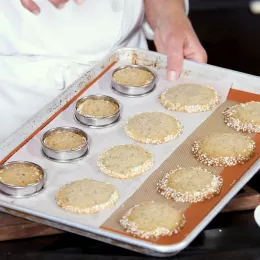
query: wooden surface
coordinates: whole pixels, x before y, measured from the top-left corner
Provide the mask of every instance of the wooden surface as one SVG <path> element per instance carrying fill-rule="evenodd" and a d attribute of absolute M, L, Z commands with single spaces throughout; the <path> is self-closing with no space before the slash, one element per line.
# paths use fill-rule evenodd
<path fill-rule="evenodd" d="M 34 222 L 29 221 L 24 219 L 12 216 L 5 213 L 0 213 L 0 241 L 4 241 L 9 240 L 26 238 L 42 236 L 57 234 L 61 233 L 62 231 Z"/>
<path fill-rule="evenodd" d="M 0 213 L 0 241 L 4 241 L 17 239 L 37 237 L 58 234 L 64 232 L 47 226 L 9 215 L 5 213 Z M 260 194 L 256 191 L 249 187 L 245 187 L 226 207 L 222 212 L 228 212 L 241 211 L 253 209 L 260 204 Z"/>
<path fill-rule="evenodd" d="M 260 204 L 260 195 L 257 191 L 253 189 L 248 186 L 245 186 L 241 192 L 237 196 L 232 199 L 228 205 L 224 208 L 222 212 L 227 212 L 242 211 L 254 209 Z"/>

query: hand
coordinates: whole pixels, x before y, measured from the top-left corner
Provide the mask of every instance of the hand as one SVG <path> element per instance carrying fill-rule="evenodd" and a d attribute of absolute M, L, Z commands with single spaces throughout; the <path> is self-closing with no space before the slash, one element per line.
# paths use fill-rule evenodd
<path fill-rule="evenodd" d="M 154 39 L 156 47 L 158 51 L 167 55 L 167 63 L 168 79 L 173 81 L 179 78 L 182 68 L 184 58 L 197 62 L 206 63 L 207 61 L 207 56 L 206 52 L 199 41 L 194 31 L 190 22 L 185 13 L 184 2 L 183 0 L 145 0 L 145 9 L 146 19 L 154 31 Z"/>
<path fill-rule="evenodd" d="M 32 0 L 20 0 L 22 5 L 28 10 L 33 13 L 35 14 L 39 14 L 41 10 L 40 9 L 38 5 Z M 57 8 L 60 9 L 64 7 L 65 5 L 69 0 L 48 0 L 49 2 Z M 84 4 L 82 3 L 86 0 L 74 0 L 75 3 L 81 5 L 79 4 Z"/>
<path fill-rule="evenodd" d="M 158 51 L 167 55 L 168 63 L 167 61 L 168 79 L 173 81 L 179 78 L 182 69 L 183 63 L 183 58 L 197 62 L 203 63 L 207 63 L 207 56 L 206 52 L 199 41 L 197 37 L 187 16 L 183 13 L 182 15 L 174 16 L 173 19 L 158 24 L 154 31 L 154 39 L 156 47 Z"/>

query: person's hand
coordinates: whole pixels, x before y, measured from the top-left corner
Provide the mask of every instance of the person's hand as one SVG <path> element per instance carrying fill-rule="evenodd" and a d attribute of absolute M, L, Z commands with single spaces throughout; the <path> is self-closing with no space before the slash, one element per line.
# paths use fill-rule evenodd
<path fill-rule="evenodd" d="M 145 13 L 147 21 L 154 31 L 154 39 L 156 47 L 158 51 L 167 55 L 167 63 L 168 79 L 173 81 L 179 78 L 182 70 L 183 62 L 184 57 L 185 58 L 196 62 L 207 63 L 207 56 L 206 52 L 199 41 L 194 31 L 190 22 L 185 13 L 185 9 L 184 0 L 145 0 Z"/>
<path fill-rule="evenodd" d="M 168 62 L 167 63 L 168 79 L 173 81 L 179 78 L 182 70 L 183 62 L 183 58 L 197 62 L 203 63 L 207 63 L 207 54 L 197 37 L 188 18 L 186 16 L 184 12 L 182 14 L 176 15 L 169 19 L 165 20 L 158 24 L 154 31 L 154 39 L 156 47 L 158 51 L 167 55 Z"/>
<path fill-rule="evenodd" d="M 22 5 L 29 11 L 35 14 L 39 14 L 40 12 L 40 7 L 32 0 L 20 0 Z M 69 0 L 48 0 L 49 2 L 57 8 L 60 9 L 64 7 L 65 5 Z M 79 4 L 84 4 L 82 3 L 86 0 L 74 0 L 75 3 L 81 5 Z"/>

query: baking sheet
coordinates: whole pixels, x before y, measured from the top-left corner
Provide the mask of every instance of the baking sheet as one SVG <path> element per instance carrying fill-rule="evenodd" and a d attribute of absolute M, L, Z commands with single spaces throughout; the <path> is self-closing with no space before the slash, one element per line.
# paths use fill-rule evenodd
<path fill-rule="evenodd" d="M 83 96 L 95 94 L 103 94 L 111 96 L 119 100 L 122 106 L 121 119 L 119 123 L 108 128 L 102 129 L 92 129 L 84 127 L 75 121 L 74 116 L 74 103 L 69 107 L 38 134 L 26 145 L 12 157 L 8 161 L 19 160 L 31 161 L 38 164 L 46 170 L 47 175 L 47 179 L 45 191 L 35 197 L 16 200 L 10 199 L 0 193 L 0 200 L 13 203 L 15 205 L 23 207 L 42 214 L 46 217 L 50 216 L 70 222 L 97 228 L 127 199 L 136 191 L 155 169 L 159 167 L 162 163 L 213 111 L 202 113 L 192 114 L 188 114 L 166 111 L 160 104 L 158 100 L 158 95 L 167 88 L 175 85 L 191 82 L 201 84 L 207 84 L 212 86 L 218 91 L 221 96 L 221 102 L 225 101 L 232 83 L 224 80 L 217 81 L 202 81 L 195 77 L 189 77 L 182 79 L 175 83 L 171 83 L 158 75 L 159 77 L 155 91 L 146 97 L 134 98 L 123 97 L 113 92 L 110 87 L 110 81 L 113 70 L 118 67 L 125 64 L 120 62 L 115 65 L 97 82 L 86 91 Z M 116 145 L 122 144 L 137 143 L 127 137 L 123 130 L 123 125 L 126 120 L 137 113 L 147 111 L 164 111 L 174 116 L 180 120 L 184 126 L 183 134 L 177 139 L 166 144 L 158 145 L 142 145 L 154 153 L 155 159 L 155 166 L 148 172 L 143 174 L 137 178 L 126 180 L 113 179 L 100 172 L 96 164 L 98 156 L 105 150 Z M 110 182 L 118 188 L 120 196 L 115 207 L 100 213 L 91 215 L 79 215 L 63 211 L 55 203 L 55 195 L 58 189 L 67 183 L 81 178 L 89 178 L 97 180 Z M 90 137 L 90 152 L 86 157 L 79 161 L 73 163 L 63 164 L 50 161 L 43 157 L 41 150 L 41 138 L 45 131 L 57 126 L 72 126 L 85 130 Z"/>
<path fill-rule="evenodd" d="M 98 94 L 102 89 L 102 94 L 107 94 L 118 99 L 123 106 L 122 119 L 118 124 L 110 128 L 99 130 L 87 129 L 77 124 L 72 118 L 73 107 L 71 106 L 63 113 L 54 120 L 39 134 L 13 156 L 9 160 L 26 159 L 38 163 L 47 170 L 48 178 L 46 190 L 36 197 L 19 201 L 0 196 L 0 205 L 6 208 L 0 209 L 10 213 L 51 225 L 59 228 L 104 241 L 152 255 L 161 255 L 174 254 L 186 247 L 210 221 L 259 169 L 259 159 L 229 191 L 225 197 L 210 212 L 182 243 L 163 247 L 142 241 L 98 228 L 123 202 L 127 198 L 143 183 L 160 164 L 160 160 L 166 159 L 185 138 L 183 135 L 176 140 L 164 145 L 155 146 L 143 145 L 155 154 L 155 165 L 151 171 L 133 179 L 123 181 L 109 178 L 98 171 L 96 164 L 97 157 L 105 148 L 123 143 L 135 143 L 127 137 L 122 130 L 123 122 L 137 112 L 148 111 L 143 104 L 149 105 L 153 111 L 163 111 L 173 115 L 180 119 L 185 126 L 184 135 L 188 135 L 213 112 L 207 112 L 191 115 L 185 115 L 181 118 L 182 113 L 166 111 L 159 103 L 157 99 L 158 94 L 166 88 L 175 85 L 161 78 L 155 92 L 146 97 L 135 99 L 124 98 L 112 92 L 108 83 L 112 70 L 92 86 L 83 96 L 90 94 Z M 76 94 L 84 90 L 86 84 L 90 82 L 112 62 L 119 60 L 115 67 L 129 63 L 145 65 L 156 69 L 164 79 L 166 72 L 166 56 L 157 53 L 134 49 L 122 49 L 112 53 L 99 64 L 95 65 L 92 69 L 70 87 L 52 103 L 47 106 L 0 146 L 0 158 L 4 158 L 23 141 L 26 143 L 26 138 L 43 124 L 55 113 L 61 109 Z M 114 208 L 97 215 L 87 216 L 80 216 L 65 212 L 55 206 L 54 197 L 58 188 L 69 181 L 81 178 L 87 178 L 93 176 L 98 180 L 107 180 L 117 186 L 122 196 Z M 40 138 L 43 132 L 57 125 L 76 126 L 86 131 L 91 136 L 91 147 L 89 156 L 77 163 L 65 164 L 59 164 L 49 161 L 41 156 L 40 148 Z M 182 77 L 178 83 L 191 82 L 209 84 L 218 89 L 225 97 L 230 87 L 246 91 L 260 94 L 260 81 L 258 77 L 253 76 L 212 66 L 185 61 Z M 110 141 L 112 136 L 116 139 L 116 143 Z M 187 128 L 190 124 L 191 131 L 187 132 Z M 92 232 L 99 236 L 93 235 L 87 231 Z M 151 107 L 151 100 L 155 102 Z M 129 109 L 125 109 L 128 105 L 130 101 Z M 114 242 L 113 239 L 122 242 Z M 19 211 L 26 213 L 22 215 Z M 190 119 L 194 124 L 189 123 Z M 126 191 L 123 187 L 127 187 Z"/>
<path fill-rule="evenodd" d="M 197 161 L 191 153 L 191 148 L 194 141 L 215 132 L 220 133 L 236 133 L 237 131 L 227 126 L 224 122 L 222 113 L 225 109 L 239 103 L 231 99 L 235 98 L 233 94 L 238 92 L 232 89 L 227 100 L 221 105 L 181 144 L 143 184 L 102 226 L 104 229 L 111 230 L 120 234 L 122 234 L 122 229 L 118 222 L 121 217 L 127 210 L 140 202 L 153 200 L 162 203 L 167 203 L 183 211 L 185 215 L 186 221 L 185 225 L 178 234 L 174 234 L 170 236 L 161 237 L 155 240 L 148 240 L 153 243 L 161 245 L 170 245 L 179 243 L 185 239 L 215 206 L 237 182 L 259 157 L 260 153 L 260 135 L 253 133 L 248 135 L 255 140 L 256 144 L 255 155 L 248 161 L 243 164 L 230 167 L 216 167 L 208 166 Z M 219 194 L 208 200 L 206 200 L 200 203 L 183 203 L 165 199 L 165 197 L 159 194 L 156 189 L 156 186 L 159 180 L 164 177 L 165 174 L 173 169 L 176 169 L 178 166 L 183 167 L 202 167 L 215 174 L 220 175 L 223 179 L 223 185 Z M 241 93 L 244 97 L 249 97 L 248 93 L 245 92 Z M 260 99 L 257 95 L 254 95 L 255 100 Z"/>

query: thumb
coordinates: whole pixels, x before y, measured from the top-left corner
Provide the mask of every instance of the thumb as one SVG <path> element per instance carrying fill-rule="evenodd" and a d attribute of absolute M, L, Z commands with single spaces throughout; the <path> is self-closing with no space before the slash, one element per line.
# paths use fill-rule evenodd
<path fill-rule="evenodd" d="M 167 57 L 167 79 L 171 81 L 173 81 L 177 80 L 180 76 L 182 70 L 183 62 L 183 42 L 177 39 L 173 40 L 168 46 Z"/>

